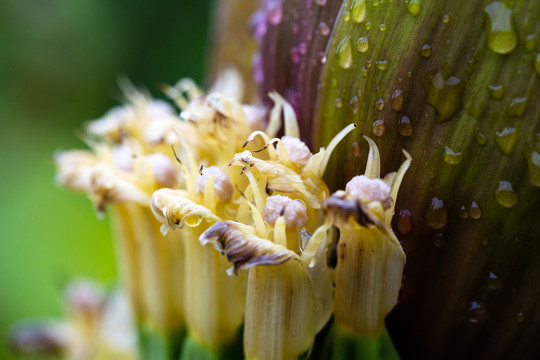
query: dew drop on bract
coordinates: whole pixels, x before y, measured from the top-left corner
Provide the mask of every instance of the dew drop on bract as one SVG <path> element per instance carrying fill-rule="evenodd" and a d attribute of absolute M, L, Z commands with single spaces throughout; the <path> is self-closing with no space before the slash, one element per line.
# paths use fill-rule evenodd
<path fill-rule="evenodd" d="M 443 200 L 433 197 L 431 201 L 425 216 L 426 221 L 428 226 L 434 229 L 439 229 L 443 228 L 446 224 L 448 215 L 447 209 L 445 205 Z"/>
<path fill-rule="evenodd" d="M 444 14 L 442 18 L 442 22 L 444 23 L 448 23 L 450 20 L 450 16 L 448 14 Z"/>
<path fill-rule="evenodd" d="M 446 244 L 446 240 L 443 233 L 435 233 L 432 238 L 432 241 L 433 245 L 437 248 L 443 248 Z"/>
<path fill-rule="evenodd" d="M 537 55 L 536 53 L 535 62 L 535 69 L 536 73 L 540 76 L 540 53 L 538 53 Z"/>
<path fill-rule="evenodd" d="M 375 104 L 376 108 L 378 111 L 382 111 L 384 109 L 385 103 L 383 99 L 382 98 L 377 100 L 376 100 Z"/>
<path fill-rule="evenodd" d="M 280 23 L 282 19 L 283 12 L 282 5 L 282 0 L 272 0 L 267 2 L 267 11 L 269 22 L 274 25 L 276 25 Z"/>
<path fill-rule="evenodd" d="M 475 132 L 474 130 L 476 140 L 479 145 L 485 145 L 487 142 L 487 136 L 481 132 L 479 127 L 475 127 Z"/>
<path fill-rule="evenodd" d="M 473 201 L 470 206 L 468 212 L 471 218 L 477 220 L 481 218 L 482 214 L 482 212 L 478 204 L 474 201 Z"/>
<path fill-rule="evenodd" d="M 353 156 L 358 157 L 362 156 L 361 155 L 360 147 L 358 143 L 356 141 L 352 143 L 351 147 L 351 151 L 353 155 Z"/>
<path fill-rule="evenodd" d="M 359 101 L 358 96 L 355 95 L 351 100 L 349 105 L 353 113 L 353 114 L 357 114 L 359 106 Z"/>
<path fill-rule="evenodd" d="M 384 120 L 381 119 L 375 120 L 372 125 L 372 131 L 375 136 L 379 137 L 384 135 L 386 128 Z"/>
<path fill-rule="evenodd" d="M 451 165 L 456 165 L 460 163 L 462 159 L 462 154 L 461 152 L 457 152 L 453 150 L 448 146 L 444 146 L 444 152 L 443 157 L 445 162 Z"/>
<path fill-rule="evenodd" d="M 516 47 L 518 40 L 514 20 L 514 12 L 501 1 L 495 1 L 484 7 L 485 25 L 487 36 L 488 47 L 494 52 L 500 54 L 508 54 Z"/>
<path fill-rule="evenodd" d="M 533 186 L 540 187 L 540 142 L 536 142 L 535 144 L 526 150 L 527 162 L 528 166 L 529 180 Z"/>
<path fill-rule="evenodd" d="M 339 44 L 336 50 L 336 55 L 339 65 L 344 69 L 349 69 L 352 63 L 351 35 L 346 35 L 343 39 Z"/>
<path fill-rule="evenodd" d="M 386 30 L 387 26 L 386 24 L 382 23 L 379 25 L 379 29 L 382 33 L 383 32 Z"/>
<path fill-rule="evenodd" d="M 498 290 L 502 288 L 502 281 L 498 278 L 499 277 L 492 272 L 489 272 L 489 274 L 487 284 L 488 289 L 493 290 Z"/>
<path fill-rule="evenodd" d="M 469 215 L 466 206 L 462 205 L 460 208 L 459 213 L 460 217 L 463 219 L 467 219 Z"/>
<path fill-rule="evenodd" d="M 518 133 L 515 127 L 506 127 L 501 130 L 496 132 L 495 141 L 499 149 L 504 155 L 509 156 L 511 155 L 517 143 L 518 139 Z"/>
<path fill-rule="evenodd" d="M 421 0 L 405 0 L 405 3 L 407 7 L 407 9 L 411 15 L 416 17 L 417 16 L 420 14 L 422 7 Z"/>
<path fill-rule="evenodd" d="M 497 100 L 501 100 L 504 95 L 505 88 L 504 85 L 500 84 L 501 85 L 490 85 L 488 86 L 488 90 L 490 94 L 493 98 Z"/>
<path fill-rule="evenodd" d="M 524 314 L 522 312 L 518 312 L 516 315 L 516 318 L 517 322 L 522 323 L 524 320 Z"/>
<path fill-rule="evenodd" d="M 411 122 L 408 116 L 403 116 L 398 122 L 398 132 L 403 136 L 407 137 L 412 135 L 413 131 L 413 127 Z"/>
<path fill-rule="evenodd" d="M 321 34 L 321 35 L 325 36 L 329 35 L 330 31 L 330 29 L 328 25 L 324 22 L 320 22 L 318 26 L 319 31 Z"/>
<path fill-rule="evenodd" d="M 317 5 L 321 6 L 325 6 L 327 2 L 327 0 L 316 0 Z"/>
<path fill-rule="evenodd" d="M 391 105 L 393 110 L 397 112 L 401 111 L 403 108 L 404 99 L 403 92 L 401 89 L 396 89 L 392 94 L 391 101 Z"/>
<path fill-rule="evenodd" d="M 368 73 L 368 70 L 365 65 L 363 65 L 360 71 L 360 72 L 363 77 L 367 77 Z"/>
<path fill-rule="evenodd" d="M 316 57 L 318 61 L 322 64 L 326 63 L 326 59 L 327 60 L 325 52 L 319 52 Z"/>
<path fill-rule="evenodd" d="M 420 50 L 419 52 L 422 57 L 426 58 L 430 58 L 432 54 L 432 49 L 431 45 L 427 44 L 424 44 Z"/>
<path fill-rule="evenodd" d="M 366 14 L 366 1 L 364 0 L 353 0 L 350 7 L 350 15 L 355 22 L 357 23 L 361 23 L 365 20 Z"/>
<path fill-rule="evenodd" d="M 498 185 L 494 192 L 495 198 L 498 204 L 506 208 L 512 208 L 517 204 L 518 200 L 518 196 L 517 192 L 513 189 L 512 184 L 508 181 L 499 181 Z"/>
<path fill-rule="evenodd" d="M 450 119 L 462 106 L 462 101 L 463 85 L 460 79 L 450 75 L 446 80 L 440 72 L 438 72 L 428 77 L 425 82 L 425 101 L 436 109 L 440 115 L 440 122 L 445 121 Z"/>
<path fill-rule="evenodd" d="M 507 111 L 508 115 L 512 116 L 521 117 L 523 116 L 527 108 L 528 104 L 528 98 L 526 97 L 516 97 L 511 100 L 511 101 L 508 106 Z"/>
<path fill-rule="evenodd" d="M 526 36 L 526 37 L 524 45 L 526 52 L 533 52 L 536 48 L 536 37 L 534 34 L 530 34 Z"/>
<path fill-rule="evenodd" d="M 388 67 L 388 62 L 385 60 L 379 60 L 377 61 L 376 62 L 376 66 L 379 70 L 383 71 L 387 69 Z"/>
<path fill-rule="evenodd" d="M 334 102 L 335 107 L 339 109 L 340 108 L 342 107 L 342 102 L 341 97 L 340 99 L 339 97 L 335 99 Z"/>
<path fill-rule="evenodd" d="M 372 25 L 371 21 L 367 21 L 365 24 L 365 27 L 368 32 L 370 30 Z"/>
<path fill-rule="evenodd" d="M 362 36 L 364 37 L 360 37 L 357 42 L 357 48 L 359 52 L 363 53 L 369 50 L 369 41 L 367 36 Z"/>
<path fill-rule="evenodd" d="M 470 323 L 480 323 L 484 321 L 486 317 L 486 311 L 484 305 L 479 302 L 475 301 L 471 301 L 467 309 L 468 319 Z"/>
<path fill-rule="evenodd" d="M 405 235 L 409 234 L 412 230 L 413 225 L 412 214 L 408 209 L 400 209 L 397 221 L 397 228 L 400 234 Z"/>

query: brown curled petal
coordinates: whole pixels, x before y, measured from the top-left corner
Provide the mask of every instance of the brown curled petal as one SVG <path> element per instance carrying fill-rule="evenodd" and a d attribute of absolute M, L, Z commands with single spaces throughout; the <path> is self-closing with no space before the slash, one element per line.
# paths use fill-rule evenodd
<path fill-rule="evenodd" d="M 333 224 L 339 227 L 344 226 L 350 226 L 356 223 L 358 225 L 364 227 L 377 227 L 384 233 L 388 233 L 389 231 L 382 221 L 372 214 L 367 205 L 356 199 L 350 197 L 343 191 L 338 191 L 323 201 L 322 208 L 326 218 Z"/>
<path fill-rule="evenodd" d="M 233 268 L 229 269 L 229 274 L 237 274 L 238 269 L 247 269 L 254 266 L 265 265 L 277 265 L 282 264 L 292 259 L 299 259 L 297 254 L 281 245 L 274 244 L 269 240 L 258 237 L 255 233 L 252 227 L 233 221 L 222 221 L 213 225 L 202 234 L 199 239 L 203 246 L 209 243 L 213 243 L 216 249 L 226 256 L 229 261 L 233 264 Z"/>

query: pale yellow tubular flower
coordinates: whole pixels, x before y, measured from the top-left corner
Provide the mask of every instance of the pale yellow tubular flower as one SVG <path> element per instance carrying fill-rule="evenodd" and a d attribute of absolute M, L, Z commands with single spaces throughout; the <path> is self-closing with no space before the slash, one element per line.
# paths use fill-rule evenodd
<path fill-rule="evenodd" d="M 297 359 L 309 353 L 313 345 L 316 328 L 316 320 L 313 315 L 316 307 L 313 286 L 306 267 L 295 252 L 288 249 L 282 244 L 258 237 L 253 227 L 232 221 L 217 222 L 201 235 L 200 240 L 202 244 L 212 243 L 233 265 L 229 272 L 234 273 L 242 269 L 248 269 L 249 273 L 244 332 L 244 350 L 246 359 Z M 285 227 L 285 219 L 279 218 L 276 225 Z M 284 239 L 274 239 L 278 242 L 287 243 Z"/>
<path fill-rule="evenodd" d="M 391 228 L 391 219 L 398 190 L 402 179 L 411 161 L 410 156 L 405 151 L 406 159 L 398 172 L 387 177 L 392 182 L 388 184 L 380 179 L 380 156 L 375 143 L 366 137 L 370 147 L 365 175 L 357 176 L 348 183 L 345 191 L 338 191 L 323 202 L 323 209 L 328 221 L 340 229 L 340 237 L 338 243 L 337 264 L 335 274 L 335 290 L 334 313 L 336 324 L 346 330 L 368 338 L 377 338 L 384 329 L 384 319 L 397 302 L 406 255 Z"/>
<path fill-rule="evenodd" d="M 163 186 L 175 186 L 184 183 L 179 167 L 173 162 L 174 156 L 168 144 L 179 140 L 166 132 L 181 130 L 182 121 L 175 114 L 175 110 L 165 102 L 153 100 L 148 96 L 137 91 L 129 84 L 123 83 L 129 105 L 125 105 L 86 125 L 86 139 L 92 149 L 91 156 L 83 152 L 61 153 L 56 156 L 59 182 L 67 187 L 86 191 L 101 215 L 108 206 L 111 210 L 112 222 L 116 243 L 119 271 L 137 322 L 151 332 L 166 336 L 176 333 L 184 327 L 183 300 L 184 252 L 178 233 L 163 236 L 159 231 L 160 224 L 151 213 L 149 206 L 151 194 Z"/>
<path fill-rule="evenodd" d="M 187 327 L 190 334 L 199 343 L 212 349 L 217 349 L 231 342 L 236 338 L 244 316 L 246 276 L 230 278 L 226 273 L 228 262 L 209 246 L 201 246 L 198 239 L 207 225 L 221 220 L 215 212 L 226 216 L 225 206 L 231 202 L 232 185 L 228 175 L 222 170 L 214 166 L 202 169 L 190 190 L 159 189 L 152 195 L 151 209 L 158 220 L 163 223 L 162 228 L 164 232 L 171 228 L 184 228 L 180 230 L 186 253 L 185 296 L 185 310 Z M 183 166 L 186 178 L 192 178 L 191 171 L 187 166 Z M 194 166 L 194 159 L 190 159 L 191 164 L 190 169 Z"/>

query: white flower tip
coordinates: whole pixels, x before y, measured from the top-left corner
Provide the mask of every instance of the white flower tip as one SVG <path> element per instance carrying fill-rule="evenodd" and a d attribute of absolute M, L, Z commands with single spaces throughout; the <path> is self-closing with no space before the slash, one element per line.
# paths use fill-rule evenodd
<path fill-rule="evenodd" d="M 347 183 L 346 188 L 346 193 L 353 198 L 358 199 L 367 204 L 375 201 L 380 202 L 385 210 L 389 209 L 392 204 L 392 200 L 390 196 L 391 189 L 389 185 L 380 179 L 371 179 L 363 175 L 356 176 Z"/>
<path fill-rule="evenodd" d="M 286 196 L 278 195 L 267 197 L 266 204 L 264 210 L 264 221 L 271 225 L 274 225 L 279 217 L 283 216 L 287 227 L 297 229 L 303 228 L 307 222 L 307 212 L 304 204 L 299 200 L 292 200 Z"/>
<path fill-rule="evenodd" d="M 218 167 L 214 166 L 210 166 L 202 170 L 202 174 L 197 177 L 196 185 L 198 193 L 203 193 L 208 179 L 211 175 L 214 179 L 214 185 L 213 185 L 215 194 L 221 202 L 227 202 L 231 199 L 233 191 L 232 183 L 226 173 Z"/>
<path fill-rule="evenodd" d="M 146 157 L 150 164 L 152 173 L 159 184 L 165 187 L 172 187 L 176 183 L 177 179 L 177 172 L 171 160 L 166 156 L 160 153 L 155 153 L 146 156 Z"/>
<path fill-rule="evenodd" d="M 296 137 L 284 136 L 281 139 L 284 146 L 292 162 L 302 166 L 306 165 L 309 159 L 311 158 L 312 154 L 306 144 Z"/>

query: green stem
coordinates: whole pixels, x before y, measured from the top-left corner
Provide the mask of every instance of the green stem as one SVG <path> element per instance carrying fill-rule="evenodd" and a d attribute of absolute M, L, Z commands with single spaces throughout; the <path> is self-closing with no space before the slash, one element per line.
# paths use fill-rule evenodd
<path fill-rule="evenodd" d="M 343 330 L 333 322 L 329 331 L 324 345 L 320 354 L 314 354 L 313 359 L 350 360 L 358 359 L 365 360 L 396 360 L 400 359 L 385 329 L 378 339 L 369 339 L 360 337 L 353 333 Z"/>
<path fill-rule="evenodd" d="M 149 328 L 143 325 L 139 325 L 138 328 L 139 355 L 141 360 L 152 360 L 156 359 L 169 360 L 177 360 L 180 354 L 185 333 L 184 329 L 180 329 L 166 334 L 160 332 Z"/>
<path fill-rule="evenodd" d="M 218 360 L 239 359 L 243 359 L 242 335 L 243 331 L 239 331 L 239 334 L 233 342 L 225 345 L 218 349 L 212 349 L 202 344 L 189 334 L 186 336 L 182 345 L 182 350 L 179 360 Z"/>

